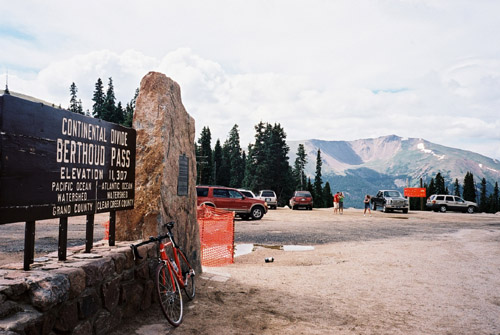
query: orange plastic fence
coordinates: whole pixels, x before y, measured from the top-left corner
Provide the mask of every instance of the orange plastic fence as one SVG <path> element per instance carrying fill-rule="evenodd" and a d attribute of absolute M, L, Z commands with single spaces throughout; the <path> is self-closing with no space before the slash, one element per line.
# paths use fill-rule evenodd
<path fill-rule="evenodd" d="M 201 265 L 209 267 L 213 267 L 231 264 L 234 262 L 234 212 L 218 209 L 208 206 L 203 205 L 198 207 L 197 213 L 198 215 L 198 222 L 200 230 L 201 252 Z"/>
<path fill-rule="evenodd" d="M 109 240 L 109 220 L 103 223 L 100 224 L 105 228 L 103 240 Z"/>

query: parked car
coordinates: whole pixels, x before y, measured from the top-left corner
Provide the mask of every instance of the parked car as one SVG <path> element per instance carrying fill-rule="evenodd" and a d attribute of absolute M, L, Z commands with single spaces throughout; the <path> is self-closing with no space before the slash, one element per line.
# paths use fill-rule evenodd
<path fill-rule="evenodd" d="M 447 211 L 459 211 L 463 212 L 472 213 L 478 211 L 478 207 L 477 203 L 463 200 L 461 197 L 450 195 L 438 195 L 434 194 L 429 197 L 426 204 L 426 207 L 434 211 L 438 211 L 443 213 Z"/>
<path fill-rule="evenodd" d="M 236 189 L 222 186 L 196 186 L 197 194 L 197 204 L 199 205 L 203 204 L 210 206 L 235 212 L 240 217 L 243 219 L 247 219 L 251 218 L 255 220 L 259 220 L 267 213 L 268 209 L 266 203 L 262 200 L 248 197 L 244 195 Z"/>
<path fill-rule="evenodd" d="M 404 213 L 408 213 L 409 205 L 409 201 L 401 195 L 400 191 L 394 190 L 379 190 L 377 195 L 371 198 L 371 202 L 373 206 L 373 210 L 377 210 L 377 207 L 382 208 L 383 212 L 390 212 L 396 210 L 400 210 Z"/>
<path fill-rule="evenodd" d="M 276 209 L 277 207 L 277 197 L 274 191 L 270 190 L 262 190 L 258 193 L 257 198 L 263 200 L 267 203 L 268 207 L 272 209 Z"/>
<path fill-rule="evenodd" d="M 311 193 L 307 191 L 295 191 L 294 195 L 293 196 L 289 201 L 290 206 L 294 211 L 298 208 L 303 207 L 307 209 L 312 210 L 313 206 L 313 199 Z"/>
<path fill-rule="evenodd" d="M 242 193 L 244 195 L 249 198 L 256 198 L 255 194 L 250 190 L 242 189 L 238 189 L 238 191 Z"/>

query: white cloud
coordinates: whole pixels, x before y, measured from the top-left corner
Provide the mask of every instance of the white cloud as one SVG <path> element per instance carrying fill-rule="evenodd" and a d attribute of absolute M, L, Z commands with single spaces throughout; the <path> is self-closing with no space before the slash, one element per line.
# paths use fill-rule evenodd
<path fill-rule="evenodd" d="M 0 43 L 5 47 L 0 55 L 0 79 L 3 83 L 8 68 L 10 88 L 65 106 L 69 103 L 69 86 L 74 80 L 86 108 L 91 108 L 94 85 L 99 76 L 106 85 L 109 77 L 113 78 L 117 99 L 125 103 L 131 99 L 143 76 L 151 70 L 160 71 L 180 83 L 185 108 L 197 119 L 197 135 L 203 126 L 209 126 L 214 140 L 219 137 L 223 142 L 234 123 L 239 125 L 243 147 L 254 138 L 254 125 L 260 121 L 282 124 L 291 140 L 311 138 L 349 140 L 393 134 L 421 138 L 442 144 L 471 150 L 500 159 L 500 124 L 498 120 L 500 101 L 500 46 L 497 42 L 499 2 L 481 0 L 473 3 L 465 0 L 422 1 L 408 0 L 360 1 L 276 1 L 228 2 L 223 0 L 182 2 L 152 0 L 146 3 L 109 1 L 68 4 L 59 0 L 43 3 L 28 0 L 14 3 L 2 9 L 4 21 L 0 24 Z M 15 28 L 29 38 L 17 38 L 1 31 L 3 26 Z"/>

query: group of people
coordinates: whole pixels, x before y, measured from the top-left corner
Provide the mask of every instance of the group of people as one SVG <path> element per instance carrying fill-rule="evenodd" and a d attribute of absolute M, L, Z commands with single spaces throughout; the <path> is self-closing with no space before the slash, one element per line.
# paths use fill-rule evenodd
<path fill-rule="evenodd" d="M 333 199 L 334 211 L 335 214 L 343 214 L 343 208 L 344 196 L 343 192 L 336 192 Z"/>
<path fill-rule="evenodd" d="M 336 192 L 336 193 L 333 198 L 334 212 L 334 214 L 343 214 L 343 210 L 344 196 L 343 192 Z M 367 194 L 364 199 L 364 216 L 367 216 L 366 215 L 367 210 L 369 214 L 371 217 L 371 206 L 370 202 L 371 200 L 371 196 Z"/>

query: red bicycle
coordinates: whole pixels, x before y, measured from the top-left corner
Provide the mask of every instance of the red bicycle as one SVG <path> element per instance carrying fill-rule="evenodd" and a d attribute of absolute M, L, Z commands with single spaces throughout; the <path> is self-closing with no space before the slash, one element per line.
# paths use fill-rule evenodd
<path fill-rule="evenodd" d="M 134 258 L 142 259 L 138 251 L 138 247 L 146 244 L 158 242 L 158 254 L 159 252 L 158 263 L 155 273 L 155 283 L 161 308 L 166 318 L 170 324 L 176 327 L 182 323 L 183 315 L 183 302 L 181 289 L 184 290 L 189 300 L 192 300 L 195 296 L 195 272 L 189 263 L 185 254 L 175 241 L 171 230 L 176 223 L 170 222 L 165 225 L 167 229 L 167 234 L 149 238 L 149 240 L 130 245 L 133 252 Z M 172 250 L 172 259 L 167 256 L 167 250 L 170 246 Z M 166 243 L 162 243 L 166 238 L 170 240 Z"/>

